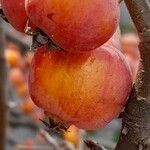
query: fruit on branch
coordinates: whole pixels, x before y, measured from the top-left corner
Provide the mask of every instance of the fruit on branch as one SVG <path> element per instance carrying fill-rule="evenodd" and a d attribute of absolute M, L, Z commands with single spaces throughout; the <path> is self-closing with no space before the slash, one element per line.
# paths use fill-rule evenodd
<path fill-rule="evenodd" d="M 47 49 L 46 47 L 42 47 L 38 49 L 33 58 L 29 78 L 29 92 L 31 97 L 35 104 L 43 109 L 49 117 L 68 126 L 72 124 L 80 128 L 87 129 L 94 129 L 102 127 L 112 120 L 121 111 L 125 104 L 128 96 L 131 89 L 132 83 L 131 74 L 128 65 L 127 65 L 123 55 L 117 50 L 110 47 L 105 47 L 103 46 L 90 52 L 82 53 L 69 53 L 65 51 L 56 50 L 52 49 Z"/>
<path fill-rule="evenodd" d="M 26 83 L 25 82 L 16 87 L 17 93 L 18 91 L 19 96 L 23 97 L 27 97 L 29 95 L 28 91 L 28 87 Z"/>
<path fill-rule="evenodd" d="M 32 99 L 26 99 L 23 101 L 22 102 L 20 106 L 21 107 L 21 111 L 25 114 L 29 114 L 33 113 L 33 112 L 36 107 L 32 101 L 30 100 Z"/>
<path fill-rule="evenodd" d="M 138 46 L 139 44 L 139 40 L 138 36 L 134 33 L 127 33 L 123 35 L 122 35 L 121 39 L 121 43 L 123 51 L 129 64 L 130 65 L 134 81 L 136 78 L 139 66 L 140 60 L 140 54 Z"/>
<path fill-rule="evenodd" d="M 77 148 L 79 148 L 80 143 L 81 139 L 81 134 L 79 129 L 72 125 L 73 126 L 69 126 L 71 127 L 66 131 L 68 132 L 65 132 L 63 136 L 65 140 L 71 143 Z"/>
<path fill-rule="evenodd" d="M 26 21 L 27 23 L 28 18 L 25 11 L 25 0 L 1 0 L 1 3 L 3 11 L 10 24 L 17 30 L 24 33 L 24 30 L 26 26 Z M 35 26 L 31 23 L 30 22 L 29 26 L 33 27 Z"/>
<path fill-rule="evenodd" d="M 81 0 L 43 0 L 26 0 L 26 8 L 27 14 L 33 23 L 41 29 L 60 47 L 67 51 L 83 51 L 92 50 L 98 47 L 106 42 L 112 36 L 116 29 L 118 24 L 119 16 L 119 5 L 117 1 L 111 0 Z"/>
<path fill-rule="evenodd" d="M 7 63 L 10 67 L 14 67 L 19 66 L 19 65 L 21 61 L 21 56 L 20 52 L 14 49 L 9 49 L 9 48 L 5 50 L 5 56 Z"/>

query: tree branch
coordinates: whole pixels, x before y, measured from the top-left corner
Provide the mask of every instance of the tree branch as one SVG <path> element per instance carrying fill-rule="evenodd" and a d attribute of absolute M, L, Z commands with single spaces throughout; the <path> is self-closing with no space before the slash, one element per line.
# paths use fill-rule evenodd
<path fill-rule="evenodd" d="M 137 29 L 141 42 L 139 48 L 140 48 L 141 60 L 141 70 L 140 70 L 138 79 L 136 83 L 136 87 L 138 94 L 138 96 L 149 99 L 150 101 L 150 1 L 148 0 L 126 0 L 126 4 L 128 8 L 134 23 Z"/>
<path fill-rule="evenodd" d="M 116 147 L 116 150 L 127 150 L 125 149 L 134 150 L 149 150 L 150 148 L 150 1 L 148 0 L 125 0 L 125 2 L 127 6 L 132 19 L 136 27 L 141 41 L 139 46 L 141 57 L 141 63 L 139 71 L 137 80 L 129 98 L 129 101 L 125 109 L 125 111 L 123 117 L 122 130 L 119 141 Z"/>
<path fill-rule="evenodd" d="M 4 149 L 5 145 L 5 134 L 6 118 L 5 114 L 6 106 L 5 108 L 6 94 L 6 69 L 4 55 L 4 45 L 3 40 L 4 38 L 3 33 L 1 19 L 0 22 L 0 150 L 4 150 L 5 148 Z"/>

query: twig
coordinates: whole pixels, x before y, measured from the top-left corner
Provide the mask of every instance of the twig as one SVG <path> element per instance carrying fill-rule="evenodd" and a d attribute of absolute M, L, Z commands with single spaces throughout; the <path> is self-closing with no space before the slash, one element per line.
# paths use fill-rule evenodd
<path fill-rule="evenodd" d="M 48 132 L 43 129 L 40 129 L 40 133 L 50 145 L 52 145 L 55 150 L 60 150 L 60 149 L 64 150 L 68 149 L 66 150 L 74 150 L 74 149 L 73 145 L 70 144 L 62 139 L 57 139 L 57 140 L 51 136 Z"/>
<path fill-rule="evenodd" d="M 16 148 L 16 150 L 32 150 L 30 149 L 35 150 L 51 150 L 49 149 L 54 150 L 56 150 L 49 147 L 50 146 L 46 146 L 42 145 L 44 146 L 34 145 L 30 146 L 26 145 L 17 145 Z"/>
<path fill-rule="evenodd" d="M 101 145 L 90 140 L 86 140 L 84 141 L 86 148 L 85 146 L 85 150 L 108 150 L 102 146 Z"/>
<path fill-rule="evenodd" d="M 40 129 L 40 133 L 46 140 L 46 141 L 54 147 L 55 147 L 55 150 L 59 150 L 60 148 L 58 144 L 58 142 L 56 142 L 56 140 L 50 136 L 48 132 L 47 133 L 44 129 Z"/>

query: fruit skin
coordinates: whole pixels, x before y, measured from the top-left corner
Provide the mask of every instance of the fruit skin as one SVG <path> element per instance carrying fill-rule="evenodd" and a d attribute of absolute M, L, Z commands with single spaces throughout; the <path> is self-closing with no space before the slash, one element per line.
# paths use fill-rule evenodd
<path fill-rule="evenodd" d="M 25 0 L 1 0 L 2 9 L 3 9 L 5 15 L 12 26 L 17 30 L 24 33 L 24 28 L 25 30 L 26 23 L 28 19 L 28 18 L 25 11 Z M 30 25 L 31 27 L 35 27 L 34 26 L 31 22 Z"/>
<path fill-rule="evenodd" d="M 90 130 L 105 126 L 109 122 L 120 113 L 126 102 L 130 91 L 132 86 L 132 79 L 130 71 L 128 66 L 125 61 L 124 57 L 118 50 L 103 46 L 99 48 L 90 52 L 84 53 L 70 53 L 58 50 L 49 50 L 45 47 L 39 48 L 35 54 L 32 62 L 29 77 L 29 92 L 32 99 L 37 106 L 41 107 L 45 111 L 47 115 L 55 120 L 60 121 L 67 126 L 73 124 L 77 127 Z"/>
<path fill-rule="evenodd" d="M 116 29 L 118 24 L 119 16 L 119 11 L 118 2 L 113 0 L 107 0 L 107 2 L 104 0 L 66 0 L 30 0 L 26 0 L 26 10 L 27 14 L 31 20 L 37 26 L 43 30 L 56 44 L 62 48 L 67 51 L 85 51 L 92 50 L 98 47 L 106 42 L 112 36 Z"/>

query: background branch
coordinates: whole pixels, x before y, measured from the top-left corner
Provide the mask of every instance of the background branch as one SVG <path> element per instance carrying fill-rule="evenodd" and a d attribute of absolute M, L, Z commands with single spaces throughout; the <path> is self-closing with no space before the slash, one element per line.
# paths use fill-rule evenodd
<path fill-rule="evenodd" d="M 6 119 L 6 114 L 5 110 L 6 110 L 5 104 L 6 100 L 6 68 L 4 54 L 4 36 L 3 32 L 1 18 L 0 20 L 0 150 L 4 150 L 5 148 L 4 149 L 5 145 L 5 135 Z"/>
<path fill-rule="evenodd" d="M 141 57 L 141 63 L 139 71 L 137 80 L 133 89 L 124 113 L 123 118 L 122 130 L 119 141 L 116 147 L 116 150 L 127 150 L 125 149 L 134 150 L 149 150 L 150 148 L 150 0 L 125 0 L 125 2 L 127 6 L 132 19 L 136 27 L 141 41 L 139 46 Z"/>

